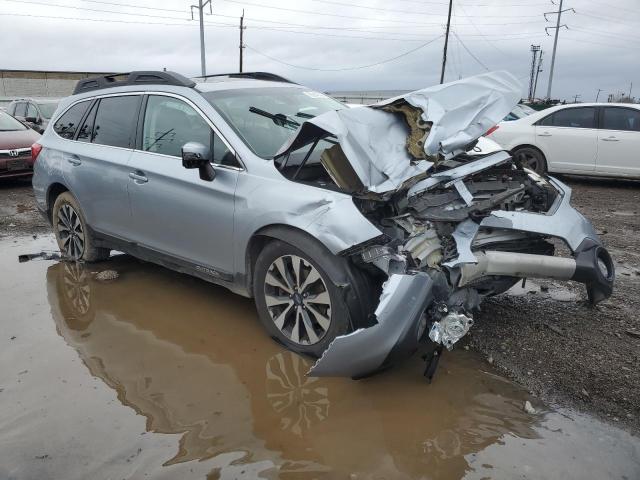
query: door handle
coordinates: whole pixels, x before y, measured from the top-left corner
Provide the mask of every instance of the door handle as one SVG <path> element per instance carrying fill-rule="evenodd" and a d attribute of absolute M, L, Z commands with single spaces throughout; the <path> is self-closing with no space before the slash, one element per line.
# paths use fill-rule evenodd
<path fill-rule="evenodd" d="M 542 132 L 544 133 L 539 133 L 538 136 L 543 136 L 547 137 L 548 136 L 552 136 L 552 134 L 548 132 Z"/>
<path fill-rule="evenodd" d="M 138 171 L 131 172 L 129 173 L 129 177 L 139 184 L 148 182 L 148 178 L 144 175 L 144 172 L 137 170 Z"/>
<path fill-rule="evenodd" d="M 620 140 L 613 136 L 609 136 L 611 137 L 603 138 L 601 139 L 604 141 L 618 141 Z"/>
<path fill-rule="evenodd" d="M 67 162 L 74 166 L 78 166 L 82 163 L 79 157 L 75 155 L 71 155 L 67 156 Z"/>

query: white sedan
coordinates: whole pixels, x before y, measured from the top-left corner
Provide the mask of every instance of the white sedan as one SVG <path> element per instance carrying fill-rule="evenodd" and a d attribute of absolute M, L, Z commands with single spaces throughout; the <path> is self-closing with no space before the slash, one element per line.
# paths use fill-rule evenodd
<path fill-rule="evenodd" d="M 555 106 L 514 121 L 502 122 L 491 129 L 486 135 L 538 173 L 548 172 L 633 178 L 640 178 L 640 105 L 634 104 L 593 103 Z"/>

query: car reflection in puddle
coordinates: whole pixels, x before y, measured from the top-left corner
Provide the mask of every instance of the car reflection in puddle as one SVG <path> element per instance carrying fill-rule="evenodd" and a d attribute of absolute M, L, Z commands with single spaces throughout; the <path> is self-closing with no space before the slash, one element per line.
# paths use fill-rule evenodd
<path fill-rule="evenodd" d="M 362 381 L 306 377 L 311 361 L 284 350 L 266 336 L 258 322 L 252 302 L 200 281 L 127 258 L 120 255 L 99 266 L 120 271 L 119 279 L 104 283 L 95 280 L 92 272 L 81 264 L 58 263 L 47 268 L 48 297 L 59 334 L 74 348 L 91 373 L 116 391 L 119 401 L 145 417 L 148 432 L 181 434 L 178 451 L 165 464 L 204 460 L 229 452 L 244 452 L 235 464 L 262 464 L 266 476 L 298 473 L 296 478 L 357 474 L 395 478 L 429 476 L 433 478 L 461 478 L 469 468 L 468 456 L 500 441 L 505 434 L 519 438 L 537 438 L 533 417 L 521 411 L 525 395 L 519 388 L 495 376 L 478 371 L 476 359 L 464 350 L 446 357 L 433 385 L 428 385 L 416 374 L 424 367 L 418 357 L 395 371 Z"/>

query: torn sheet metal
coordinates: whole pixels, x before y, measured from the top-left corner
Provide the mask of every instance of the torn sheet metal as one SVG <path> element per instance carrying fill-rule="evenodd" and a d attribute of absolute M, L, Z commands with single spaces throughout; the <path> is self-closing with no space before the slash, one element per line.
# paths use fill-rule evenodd
<path fill-rule="evenodd" d="M 393 104 L 402 99 L 411 105 L 423 111 L 422 120 L 433 123 L 424 145 L 426 155 L 443 154 L 447 159 L 465 151 L 466 147 L 503 119 L 520 100 L 522 85 L 513 75 L 505 71 L 498 71 L 479 75 L 427 88 L 381 102 L 373 106 L 380 106 Z"/>
<path fill-rule="evenodd" d="M 408 197 L 411 197 L 430 189 L 440 184 L 447 182 L 454 182 L 457 180 L 507 162 L 511 160 L 511 156 L 505 151 L 499 151 L 481 159 L 444 171 L 436 173 L 425 179 L 420 181 L 411 187 L 408 191 Z"/>
<path fill-rule="evenodd" d="M 415 274 L 392 274 L 384 285 L 379 304 L 375 312 L 377 322 L 374 326 L 357 330 L 352 333 L 338 337 L 334 340 L 309 372 L 309 376 L 338 376 L 361 378 L 376 373 L 409 356 L 417 349 L 420 323 L 423 312 L 433 300 L 432 291 L 434 283 L 430 276 L 422 271 Z"/>
<path fill-rule="evenodd" d="M 556 202 L 547 214 L 536 213 L 523 211 L 504 211 L 500 210 L 492 211 L 490 215 L 484 218 L 480 224 L 481 227 L 489 227 L 543 234 L 563 239 L 574 253 L 586 237 L 599 244 L 601 243 L 591 223 L 581 214 L 570 205 L 571 190 L 568 186 L 554 178 L 549 177 L 549 181 L 561 194 L 556 198 Z"/>
<path fill-rule="evenodd" d="M 366 107 L 331 111 L 306 121 L 276 155 L 278 157 L 310 143 L 322 135 L 332 135 L 336 138 L 346 158 L 364 187 L 370 192 L 381 194 L 398 189 L 406 181 L 429 170 L 433 163 L 429 161 L 417 159 L 409 153 L 406 142 L 411 133 L 405 116 L 382 109 L 401 100 L 422 111 L 422 125 L 431 124 L 430 130 L 424 140 L 425 159 L 439 154 L 449 158 L 460 153 L 505 116 L 519 100 L 521 87 L 516 78 L 504 71 L 484 74 L 457 81 L 420 90 Z"/>

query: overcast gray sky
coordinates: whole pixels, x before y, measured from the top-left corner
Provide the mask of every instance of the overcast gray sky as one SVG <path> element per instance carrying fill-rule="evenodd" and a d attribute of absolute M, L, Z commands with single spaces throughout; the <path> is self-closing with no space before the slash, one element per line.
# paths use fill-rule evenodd
<path fill-rule="evenodd" d="M 213 0 L 213 14 L 205 16 L 206 53 L 208 73 L 238 71 L 239 17 L 245 10 L 245 70 L 271 71 L 321 90 L 418 89 L 439 81 L 448 0 Z M 0 68 L 44 70 L 121 71 L 168 68 L 190 76 L 200 74 L 199 23 L 191 20 L 189 5 L 198 1 L 181 0 L 0 0 Z M 578 93 L 583 101 L 594 101 L 598 88 L 602 88 L 601 100 L 609 93 L 628 91 L 631 82 L 635 83 L 633 96 L 640 97 L 640 0 L 564 0 L 564 8 L 575 8 L 563 14 L 562 22 L 570 28 L 560 30 L 552 97 L 571 99 Z M 445 80 L 450 80 L 491 70 L 506 69 L 521 79 L 526 94 L 531 59 L 530 44 L 540 44 L 544 51 L 543 69 L 538 84 L 538 96 L 546 91 L 553 41 L 553 29 L 547 37 L 544 26 L 555 26 L 555 15 L 546 23 L 542 13 L 558 9 L 548 0 L 455 0 Z"/>

